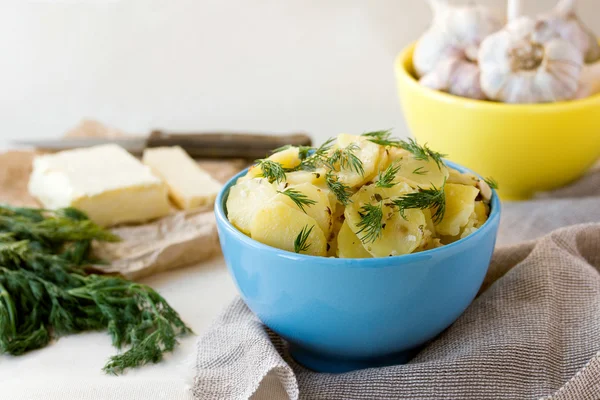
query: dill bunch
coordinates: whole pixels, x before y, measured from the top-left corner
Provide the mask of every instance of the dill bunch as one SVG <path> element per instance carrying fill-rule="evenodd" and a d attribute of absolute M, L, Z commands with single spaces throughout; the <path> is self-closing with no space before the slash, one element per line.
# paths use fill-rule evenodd
<path fill-rule="evenodd" d="M 0 353 L 18 355 L 46 346 L 52 339 L 79 332 L 93 330 L 108 330 L 114 346 L 120 349 L 128 347 L 124 352 L 110 358 L 104 369 L 107 373 L 118 374 L 130 368 L 160 361 L 165 353 L 173 350 L 177 343 L 177 337 L 192 332 L 164 299 L 150 287 L 113 276 L 103 276 L 90 273 L 88 266 L 99 262 L 90 255 L 91 240 L 118 241 L 118 237 L 94 224 L 84 213 L 73 208 L 51 211 L 41 209 L 0 206 Z"/>

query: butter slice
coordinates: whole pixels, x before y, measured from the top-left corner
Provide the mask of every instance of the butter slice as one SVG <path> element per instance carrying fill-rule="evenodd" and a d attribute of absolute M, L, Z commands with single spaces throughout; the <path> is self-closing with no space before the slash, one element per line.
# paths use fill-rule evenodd
<path fill-rule="evenodd" d="M 187 210 L 213 204 L 216 197 L 222 185 L 201 168 L 181 147 L 176 146 L 174 147 L 167 147 L 149 148 L 144 151 L 143 158 L 143 162 L 152 169 L 152 171 L 164 181 L 169 188 L 169 193 L 172 200 L 179 208 Z"/>
<path fill-rule="evenodd" d="M 142 222 L 169 214 L 171 210 L 168 198 L 168 190 L 165 184 L 157 177 L 153 175 L 150 169 L 122 148 L 113 144 L 109 144 L 80 149 L 64 151 L 56 154 L 37 156 L 33 162 L 33 169 L 28 186 L 30 194 L 36 198 L 47 208 L 53 209 L 72 206 L 84 211 L 93 221 L 102 226 L 108 226 L 128 222 Z"/>

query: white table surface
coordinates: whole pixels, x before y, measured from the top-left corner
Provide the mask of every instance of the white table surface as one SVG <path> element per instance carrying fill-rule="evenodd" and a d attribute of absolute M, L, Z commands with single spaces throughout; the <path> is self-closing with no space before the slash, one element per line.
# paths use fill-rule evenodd
<path fill-rule="evenodd" d="M 111 346 L 109 335 L 104 332 L 93 332 L 64 337 L 47 347 L 18 357 L 0 356 L 0 398 L 17 400 L 52 399 L 183 399 L 187 400 L 192 398 L 186 390 L 191 366 L 189 361 L 194 358 L 197 335 L 181 339 L 181 345 L 161 363 L 132 370 L 121 376 L 116 377 L 103 374 L 102 368 L 108 357 L 117 351 Z M 220 312 L 235 296 L 236 289 L 227 272 L 222 256 L 218 256 L 207 262 L 161 274 L 142 280 L 160 292 L 197 334 L 202 334 Z"/>

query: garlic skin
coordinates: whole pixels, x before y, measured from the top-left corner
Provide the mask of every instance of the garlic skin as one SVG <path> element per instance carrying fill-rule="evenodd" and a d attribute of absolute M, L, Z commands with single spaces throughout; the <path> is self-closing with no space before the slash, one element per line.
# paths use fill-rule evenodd
<path fill-rule="evenodd" d="M 446 92 L 454 95 L 481 100 L 486 100 L 486 95 L 482 90 L 480 84 L 480 71 L 478 65 L 468 60 L 466 56 L 451 56 L 439 62 L 433 71 L 423 76 L 419 81 L 420 84 L 429 88 Z"/>
<path fill-rule="evenodd" d="M 501 29 L 503 22 L 492 10 L 486 7 L 473 5 L 463 6 L 452 6 L 445 0 L 427 0 L 433 12 L 433 21 L 430 27 L 417 42 L 413 55 L 413 65 L 416 73 L 419 78 L 433 71 L 437 64 L 441 61 L 451 57 L 466 57 L 472 61 L 476 60 L 479 45 L 486 36 Z"/>
<path fill-rule="evenodd" d="M 578 17 L 575 10 L 576 0 L 560 0 L 552 11 L 539 17 L 537 21 L 542 21 L 547 25 L 549 29 L 555 32 L 562 38 L 574 44 L 584 55 L 584 59 L 586 63 L 592 63 L 600 59 L 600 46 L 594 33 L 588 28 L 583 23 Z"/>
<path fill-rule="evenodd" d="M 486 38 L 481 45 L 478 58 L 481 72 L 481 88 L 489 99 L 509 103 L 535 103 L 554 102 L 574 99 L 578 90 L 583 64 L 583 56 L 576 46 L 558 36 L 546 23 L 526 17 L 520 17 L 510 23 L 502 30 Z"/>

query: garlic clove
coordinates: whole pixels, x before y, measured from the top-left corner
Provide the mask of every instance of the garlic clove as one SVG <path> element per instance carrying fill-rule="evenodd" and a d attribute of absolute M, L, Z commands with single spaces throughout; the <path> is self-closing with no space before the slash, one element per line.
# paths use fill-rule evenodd
<path fill-rule="evenodd" d="M 550 29 L 564 39 L 570 42 L 578 48 L 584 55 L 584 59 L 586 63 L 591 63 L 600 60 L 600 46 L 597 41 L 595 34 L 580 20 L 576 13 L 576 0 L 560 0 L 551 12 L 541 15 L 537 20 L 542 21 L 548 25 Z"/>
<path fill-rule="evenodd" d="M 576 98 L 580 99 L 584 98 L 600 93 L 600 60 L 592 64 L 588 64 L 584 65 L 579 82 L 579 86 Z"/>
<path fill-rule="evenodd" d="M 423 76 L 419 81 L 421 85 L 433 89 L 447 92 L 454 95 L 481 100 L 486 99 L 485 95 L 481 89 L 480 84 L 480 74 L 479 67 L 474 63 L 468 60 L 465 55 L 455 55 L 439 62 L 433 71 Z"/>
<path fill-rule="evenodd" d="M 574 98 L 578 89 L 583 62 L 583 55 L 574 45 L 553 33 L 546 23 L 526 17 L 520 17 L 510 23 L 502 30 L 487 37 L 481 44 L 478 57 L 481 74 L 481 88 L 489 99 L 510 103 L 537 103 L 561 101 Z"/>

